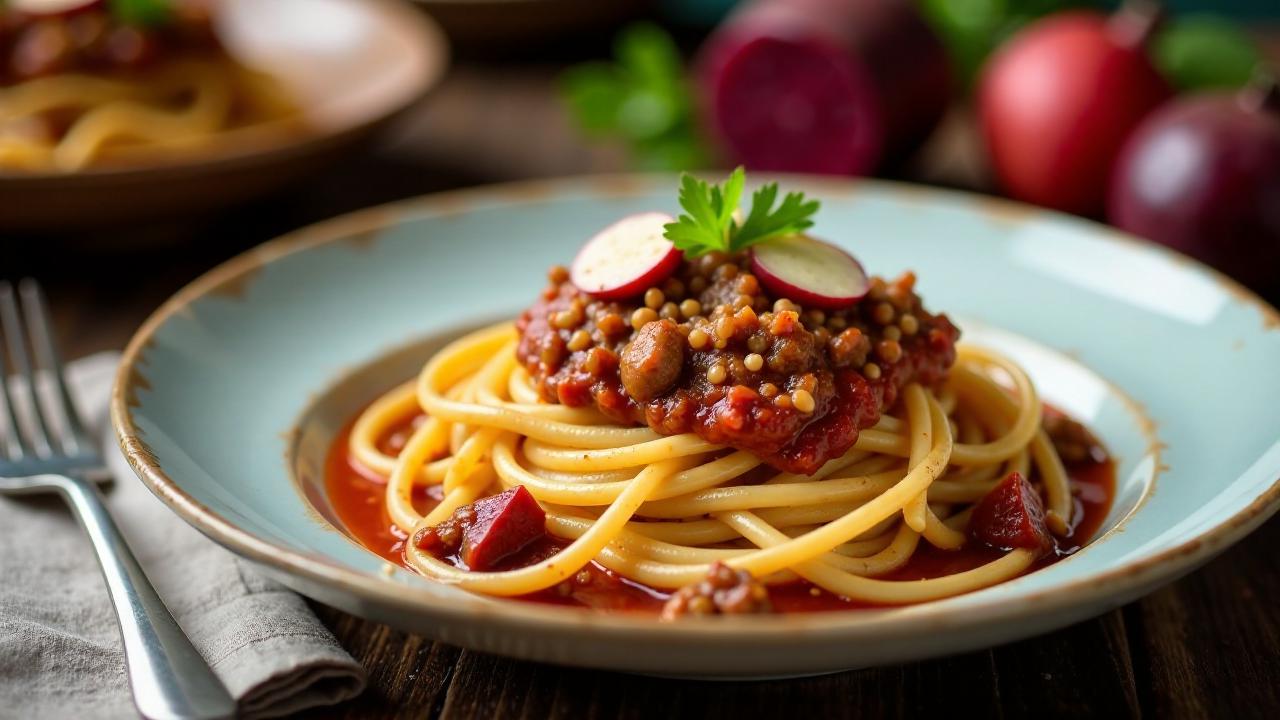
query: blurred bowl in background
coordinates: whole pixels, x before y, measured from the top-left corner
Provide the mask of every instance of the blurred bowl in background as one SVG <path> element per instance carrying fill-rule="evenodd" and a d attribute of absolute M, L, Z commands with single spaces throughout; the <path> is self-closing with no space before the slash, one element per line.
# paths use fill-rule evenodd
<path fill-rule="evenodd" d="M 283 134 L 278 127 L 254 127 L 239 131 L 233 142 L 219 143 L 216 152 L 172 154 L 152 164 L 92 167 L 77 171 L 0 172 L 0 231 L 56 232 L 164 220 L 220 208 L 261 196 L 318 170 L 342 152 L 416 102 L 442 78 L 448 64 L 448 44 L 441 29 L 425 15 L 401 0 L 222 0 L 215 23 L 223 45 L 235 60 L 275 78 L 298 106 L 302 127 Z"/>

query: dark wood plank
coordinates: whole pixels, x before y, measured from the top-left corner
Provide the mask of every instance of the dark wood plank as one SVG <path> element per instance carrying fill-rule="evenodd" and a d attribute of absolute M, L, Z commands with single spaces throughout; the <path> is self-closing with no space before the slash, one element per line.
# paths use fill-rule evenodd
<path fill-rule="evenodd" d="M 1141 713 L 1123 614 L 1115 610 L 1095 620 L 1082 623 L 1060 632 L 998 648 L 992 651 L 998 682 L 1002 712 L 1008 718 L 1043 716 L 1046 711 L 1062 716 L 1101 714 L 1107 717 L 1139 717 Z"/>
<path fill-rule="evenodd" d="M 438 715 L 453 680 L 453 675 L 463 653 L 460 649 L 366 621 L 313 602 L 313 607 L 355 657 L 360 658 L 369 675 L 369 688 L 361 697 L 338 708 L 327 708 L 305 715 L 316 718 L 362 718 L 367 717 L 410 718 L 433 717 Z"/>
<path fill-rule="evenodd" d="M 1273 518 L 1245 541 L 1199 571 L 1172 586 L 1162 589 L 1127 609 L 1126 616 L 1141 628 L 1142 645 L 1135 651 L 1135 667 L 1144 705 L 1155 717 L 1184 718 L 1217 717 L 1274 717 L 1280 714 L 1280 554 L 1280 518 Z"/>

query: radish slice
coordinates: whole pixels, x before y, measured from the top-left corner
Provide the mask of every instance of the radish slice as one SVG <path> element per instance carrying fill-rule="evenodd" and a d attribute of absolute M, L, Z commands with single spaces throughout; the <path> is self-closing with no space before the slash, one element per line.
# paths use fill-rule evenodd
<path fill-rule="evenodd" d="M 648 288 L 659 284 L 672 275 L 680 263 L 683 253 L 664 237 L 665 225 L 675 221 L 671 216 L 656 211 L 628 216 L 609 226 L 592 237 L 579 252 L 571 267 L 571 281 L 580 289 L 601 300 L 620 300 L 643 293 Z"/>
<path fill-rule="evenodd" d="M 10 0 L 10 7 L 18 11 L 33 15 L 58 15 L 71 13 L 82 9 L 101 4 L 101 0 Z"/>
<path fill-rule="evenodd" d="M 753 272 L 764 286 L 775 295 L 789 299 L 801 305 L 827 310 L 836 310 L 851 306 L 863 297 L 869 289 L 869 279 L 856 258 L 836 246 L 802 235 L 795 235 L 755 246 L 751 249 L 751 264 Z"/>

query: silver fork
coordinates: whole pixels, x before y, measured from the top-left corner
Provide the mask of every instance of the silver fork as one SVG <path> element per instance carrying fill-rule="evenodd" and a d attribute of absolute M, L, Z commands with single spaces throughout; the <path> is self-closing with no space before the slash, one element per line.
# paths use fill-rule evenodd
<path fill-rule="evenodd" d="M 133 696 L 138 709 L 146 718 L 233 718 L 237 705 L 162 603 L 108 512 L 94 481 L 109 478 L 104 460 L 74 406 L 52 338 L 42 294 L 37 284 L 30 279 L 20 282 L 21 314 L 11 284 L 0 281 L 0 337 L 4 338 L 13 367 L 25 380 L 25 390 L 9 387 L 10 368 L 0 347 L 0 403 L 6 423 L 0 423 L 0 494 L 11 495 L 58 491 L 72 508 L 93 543 L 118 619 Z M 46 408 L 37 390 L 33 357 L 53 378 L 57 398 Z M 19 421 L 17 398 L 25 394 L 30 420 L 24 430 Z"/>

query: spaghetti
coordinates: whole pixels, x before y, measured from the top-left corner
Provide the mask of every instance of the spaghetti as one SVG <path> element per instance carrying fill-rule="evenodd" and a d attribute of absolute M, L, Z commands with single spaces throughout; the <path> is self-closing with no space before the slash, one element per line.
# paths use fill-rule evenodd
<path fill-rule="evenodd" d="M 874 579 L 904 566 L 921 541 L 950 550 L 964 544 L 968 509 L 993 489 L 1007 472 L 1037 473 L 1047 494 L 1051 527 L 1062 533 L 1072 520 L 1072 501 L 1063 464 L 1040 424 L 1041 402 L 1024 371 L 1006 358 L 986 350 L 964 346 L 946 383 L 937 390 L 908 385 L 901 416 L 888 415 L 862 434 L 852 452 L 828 462 L 812 477 L 780 472 L 757 484 L 735 484 L 762 465 L 752 454 L 711 445 L 692 434 L 663 437 L 646 428 L 619 427 L 595 410 L 542 404 L 515 358 L 515 330 L 504 324 L 466 337 L 445 348 L 425 367 L 419 379 L 385 395 L 360 414 L 349 440 L 353 458 L 388 479 L 385 505 L 394 524 L 409 535 L 444 521 L 458 508 L 500 489 L 523 485 L 548 509 L 548 532 L 572 542 L 565 550 L 532 566 L 503 572 L 477 573 L 452 566 L 409 544 L 405 560 L 426 576 L 485 594 L 517 596 L 557 585 L 593 560 L 621 575 L 654 588 L 673 589 L 697 582 L 716 560 L 779 584 L 802 578 L 837 595 L 877 604 L 913 603 L 958 594 L 1004 581 L 1027 571 L 1038 554 L 1020 548 L 976 570 L 931 580 L 896 582 Z M 379 450 L 380 439 L 407 416 L 427 413 L 397 457 Z M 444 498 L 430 513 L 420 514 L 412 501 L 415 486 L 440 484 Z M 1013 382 L 1013 395 L 996 380 L 1002 375 Z"/>
<path fill-rule="evenodd" d="M 428 361 L 417 379 L 386 393 L 358 416 L 346 440 L 351 464 L 385 480 L 385 515 L 404 538 L 403 561 L 424 576 L 486 595 L 520 598 L 556 588 L 568 594 L 592 567 L 667 598 L 663 616 L 769 610 L 771 590 L 801 584 L 860 605 L 898 605 L 944 598 L 1003 582 L 1077 548 L 1081 511 L 1058 446 L 1070 447 L 1071 463 L 1103 462 L 1104 452 L 1084 428 L 1045 408 L 1024 369 L 988 348 L 955 344 L 959 333 L 946 317 L 923 308 L 910 272 L 890 283 L 878 278 L 822 278 L 832 254 L 804 237 L 771 249 L 773 261 L 812 290 L 770 273 L 756 255 L 731 248 L 669 262 L 664 247 L 579 254 L 621 264 L 643 259 L 642 285 L 626 279 L 623 291 L 586 291 L 585 273 L 553 267 L 540 299 L 517 320 L 474 332 L 448 345 Z M 990 552 L 982 562 L 925 576 L 900 577 L 920 554 L 967 551 L 977 544 Z M 646 214 L 632 228 L 639 241 L 652 241 L 655 218 Z M 819 293 L 835 285 L 846 295 L 834 299 Z M 435 504 L 420 502 L 422 488 L 432 488 Z M 395 432 L 406 433 L 397 448 L 384 441 Z M 862 272 L 851 257 L 840 272 Z M 781 293 L 806 297 L 806 309 Z"/>
<path fill-rule="evenodd" d="M 123 24 L 113 27 L 104 9 L 84 9 L 65 17 L 27 18 L 0 32 L 13 37 L 7 72 L 0 75 L 0 168 L 28 171 L 46 170 L 73 171 L 106 163 L 120 163 L 173 151 L 189 154 L 245 141 L 275 122 L 293 119 L 297 112 L 279 83 L 269 76 L 240 65 L 225 54 L 207 26 L 198 34 L 189 27 L 140 30 Z M 111 48 L 140 46 L 127 58 L 111 58 Z M 171 17 L 171 24 L 204 22 L 187 15 Z M 127 33 L 133 44 L 126 44 L 113 33 Z M 7 45 L 0 36 L 0 51 Z"/>

